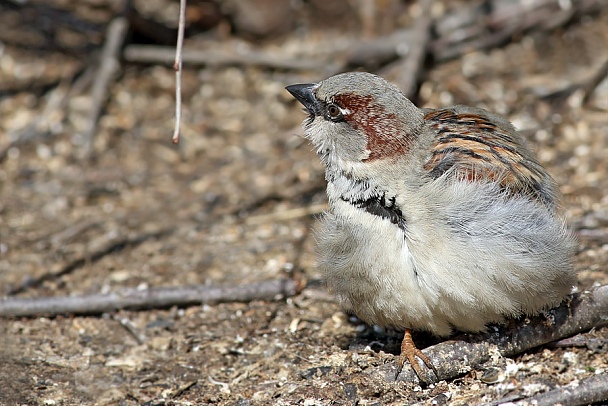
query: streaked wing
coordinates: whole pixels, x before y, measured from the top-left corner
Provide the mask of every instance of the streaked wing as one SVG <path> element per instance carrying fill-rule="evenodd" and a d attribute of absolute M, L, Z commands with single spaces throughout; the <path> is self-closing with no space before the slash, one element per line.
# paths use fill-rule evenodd
<path fill-rule="evenodd" d="M 434 179 L 448 172 L 452 176 L 478 181 L 491 181 L 498 182 L 505 189 L 514 194 L 526 195 L 553 209 L 556 203 L 557 194 L 555 183 L 533 156 L 510 123 L 503 119 L 484 110 L 461 106 L 456 106 L 452 108 L 426 111 L 425 118 L 437 134 L 431 155 L 425 163 L 424 167 Z"/>

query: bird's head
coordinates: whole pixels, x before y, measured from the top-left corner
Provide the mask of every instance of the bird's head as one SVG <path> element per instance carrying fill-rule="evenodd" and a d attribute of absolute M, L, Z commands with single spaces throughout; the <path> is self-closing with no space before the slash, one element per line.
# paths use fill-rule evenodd
<path fill-rule="evenodd" d="M 358 172 L 376 161 L 396 160 L 407 156 L 423 123 L 423 112 L 411 103 L 396 86 L 373 74 L 358 72 L 353 72 L 333 76 L 316 84 L 295 84 L 285 88 L 308 110 L 309 115 L 304 124 L 306 137 L 311 140 L 322 160 L 328 167 L 349 173 Z"/>

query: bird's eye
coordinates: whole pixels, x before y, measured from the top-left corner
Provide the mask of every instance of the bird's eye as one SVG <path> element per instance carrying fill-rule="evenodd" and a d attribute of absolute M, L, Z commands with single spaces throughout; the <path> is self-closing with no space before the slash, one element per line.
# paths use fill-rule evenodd
<path fill-rule="evenodd" d="M 334 104 L 329 104 L 327 107 L 327 112 L 330 118 L 332 119 L 336 119 L 340 117 L 341 116 L 341 112 L 338 106 Z"/>

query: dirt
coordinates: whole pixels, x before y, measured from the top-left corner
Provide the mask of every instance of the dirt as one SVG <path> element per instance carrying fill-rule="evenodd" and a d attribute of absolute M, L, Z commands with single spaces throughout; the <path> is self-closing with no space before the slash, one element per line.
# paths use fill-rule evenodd
<path fill-rule="evenodd" d="M 177 147 L 170 143 L 174 111 L 174 72 L 170 67 L 123 64 L 120 76 L 113 85 L 94 140 L 92 160 L 83 156 L 90 91 L 71 95 L 64 120 L 49 115 L 50 130 L 43 137 L 10 147 L 0 168 L 0 295 L 27 297 L 85 295 L 122 289 L 195 284 L 232 284 L 295 276 L 315 282 L 321 279 L 314 267 L 314 216 L 326 201 L 322 168 L 310 145 L 299 136 L 304 113 L 283 86 L 324 79 L 316 72 L 275 71 L 259 67 L 221 67 L 187 68 L 184 72 L 184 111 L 182 141 Z M 485 404 L 514 395 L 528 397 L 608 370 L 608 328 L 596 329 L 583 335 L 583 342 L 601 343 L 563 348 L 544 347 L 495 364 L 505 378 L 495 383 L 485 383 L 481 375 L 493 365 L 428 387 L 402 382 L 396 383 L 365 373 L 371 367 L 396 361 L 399 333 L 375 329 L 343 314 L 319 282 L 295 297 L 272 300 L 143 311 L 122 311 L 100 315 L 0 319 L 0 403 L 8 405 L 136 404 L 157 405 L 228 404 L 232 405 L 427 404 Z M 506 116 L 521 130 L 562 189 L 564 213 L 580 240 L 575 262 L 580 290 L 608 282 L 608 82 L 605 78 L 583 104 L 584 90 L 567 92 L 569 84 L 584 82 L 608 57 L 608 9 L 560 29 L 523 36 L 503 47 L 469 53 L 461 58 L 433 66 L 425 75 L 420 92 L 421 105 L 431 107 L 465 104 L 486 108 Z M 40 53 L 8 44 L 0 53 L 0 83 L 17 86 L 26 74 L 33 81 L 51 77 L 68 77 L 80 59 L 63 52 Z M 43 115 L 53 89 L 24 89 L 0 97 L 0 151 L 26 132 L 26 127 Z M 309 35 L 288 34 L 275 42 L 276 47 L 312 49 L 329 40 L 339 41 L 354 33 L 318 29 Z M 313 215 L 296 215 L 292 210 L 302 208 Z M 422 342 L 434 339 L 420 335 Z"/>

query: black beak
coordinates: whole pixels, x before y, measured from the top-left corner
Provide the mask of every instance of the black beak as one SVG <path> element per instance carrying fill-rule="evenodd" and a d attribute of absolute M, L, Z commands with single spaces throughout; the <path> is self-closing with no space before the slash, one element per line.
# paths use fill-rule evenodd
<path fill-rule="evenodd" d="M 286 90 L 290 92 L 299 102 L 303 104 L 306 109 L 313 115 L 317 114 L 319 110 L 319 104 L 313 93 L 313 89 L 316 84 L 295 84 L 286 87 Z"/>

